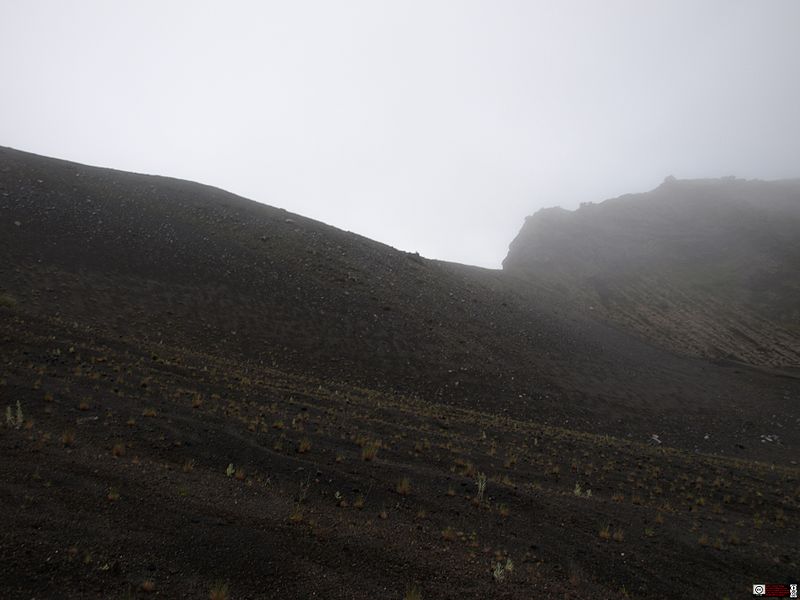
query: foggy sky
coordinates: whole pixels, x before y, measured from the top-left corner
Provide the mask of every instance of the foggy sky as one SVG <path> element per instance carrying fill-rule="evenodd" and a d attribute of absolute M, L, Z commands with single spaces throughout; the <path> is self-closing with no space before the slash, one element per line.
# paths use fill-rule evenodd
<path fill-rule="evenodd" d="M 665 176 L 775 178 L 800 176 L 800 0 L 652 0 L 520 1 L 406 0 L 243 2 L 83 0 L 0 0 L 0 145 L 91 164 L 200 181 L 431 257 L 497 268 L 526 216 L 543 206 L 574 206 L 656 187 Z"/>

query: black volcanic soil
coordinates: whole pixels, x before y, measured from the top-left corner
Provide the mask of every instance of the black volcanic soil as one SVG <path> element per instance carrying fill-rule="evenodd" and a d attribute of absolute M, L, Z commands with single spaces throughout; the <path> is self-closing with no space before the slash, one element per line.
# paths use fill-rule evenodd
<path fill-rule="evenodd" d="M 0 571 L 7 598 L 206 597 L 215 580 L 228 583 L 231 598 L 403 598 L 408 586 L 418 585 L 424 598 L 705 597 L 743 597 L 753 582 L 797 578 L 799 477 L 796 437 L 800 383 L 793 373 L 680 356 L 631 336 L 559 296 L 547 281 L 430 260 L 196 183 L 102 170 L 0 148 L 0 357 L 0 407 L 10 406 L 12 421 L 0 427 L 0 505 L 9 519 L 0 536 Z M 490 570 L 509 556 L 515 568 L 499 583 Z M 483 501 L 475 501 L 479 472 L 489 479 Z M 664 441 L 659 447 L 646 443 L 654 432 Z"/>

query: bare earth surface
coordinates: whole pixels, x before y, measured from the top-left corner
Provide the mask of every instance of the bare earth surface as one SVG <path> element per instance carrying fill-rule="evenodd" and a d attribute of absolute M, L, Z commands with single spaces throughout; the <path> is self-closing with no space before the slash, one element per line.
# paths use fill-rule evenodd
<path fill-rule="evenodd" d="M 798 578 L 800 381 L 790 366 L 683 356 L 562 298 L 547 280 L 432 261 L 198 184 L 98 169 L 0 148 L 0 408 L 11 412 L 0 428 L 0 507 L 7 520 L 0 532 L 0 581 L 6 598 L 207 598 L 215 582 L 227 583 L 231 598 L 402 598 L 415 585 L 425 598 L 745 598 L 754 582 L 785 582 Z M 487 478 L 482 498 L 477 482 Z"/>

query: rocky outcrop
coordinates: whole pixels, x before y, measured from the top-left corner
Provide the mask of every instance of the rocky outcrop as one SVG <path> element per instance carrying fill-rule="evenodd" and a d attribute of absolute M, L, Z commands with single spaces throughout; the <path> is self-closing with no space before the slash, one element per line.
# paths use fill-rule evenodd
<path fill-rule="evenodd" d="M 649 193 L 626 195 L 597 204 L 585 203 L 578 210 L 546 209 L 528 217 L 503 264 L 505 271 L 546 283 L 573 303 L 677 352 L 775 366 L 800 366 L 800 180 L 768 181 L 735 179 L 676 180 L 670 177 Z"/>

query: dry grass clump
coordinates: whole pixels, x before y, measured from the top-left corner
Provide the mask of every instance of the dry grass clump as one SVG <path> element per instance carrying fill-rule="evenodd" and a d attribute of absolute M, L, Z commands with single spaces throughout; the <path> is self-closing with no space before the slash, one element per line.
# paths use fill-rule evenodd
<path fill-rule="evenodd" d="M 142 416 L 152 418 L 157 416 L 157 412 L 154 407 L 153 409 L 152 407 L 147 407 L 149 408 L 145 408 L 142 412 Z"/>
<path fill-rule="evenodd" d="M 116 442 L 112 447 L 112 455 L 115 457 L 120 457 L 124 456 L 125 452 L 125 444 L 121 442 Z"/>
<path fill-rule="evenodd" d="M 380 447 L 380 442 L 376 441 L 366 441 L 362 447 L 361 454 L 361 459 L 368 462 L 375 459 L 377 455 L 378 451 Z"/>
<path fill-rule="evenodd" d="M 244 469 L 240 467 L 235 470 L 234 476 L 237 480 L 242 481 L 244 481 L 246 477 L 246 473 Z"/>
<path fill-rule="evenodd" d="M 457 538 L 457 534 L 454 528 L 448 525 L 442 532 L 442 539 L 449 542 L 455 541 Z"/>
<path fill-rule="evenodd" d="M 619 528 L 617 528 L 614 532 L 613 536 L 613 540 L 617 542 L 622 542 L 624 539 L 624 533 L 623 529 Z"/>
<path fill-rule="evenodd" d="M 302 506 L 298 502 L 294 507 L 292 511 L 289 516 L 289 521 L 293 523 L 299 523 L 303 521 L 304 515 Z"/>
<path fill-rule="evenodd" d="M 422 600 L 423 596 L 421 591 L 419 587 L 414 585 L 408 588 L 407 589 L 404 596 L 404 600 Z"/>
<path fill-rule="evenodd" d="M 610 527 L 607 525 L 601 529 L 599 533 L 599 536 L 602 540 L 607 541 L 611 538 L 611 534 Z"/>
<path fill-rule="evenodd" d="M 211 587 L 209 593 L 209 600 L 229 600 L 229 588 L 227 584 L 221 581 L 216 581 Z"/>
<path fill-rule="evenodd" d="M 61 440 L 63 445 L 69 447 L 73 445 L 75 441 L 75 434 L 74 430 L 66 430 L 62 433 Z"/>
<path fill-rule="evenodd" d="M 397 483 L 395 488 L 397 493 L 403 496 L 410 494 L 411 490 L 411 485 L 410 480 L 406 477 L 402 477 Z"/>
<path fill-rule="evenodd" d="M 149 579 L 144 581 L 140 584 L 140 591 L 147 593 L 151 593 L 155 591 L 156 587 L 154 581 Z"/>
<path fill-rule="evenodd" d="M 4 294 L 0 294 L 0 307 L 7 308 L 15 308 L 17 305 L 17 300 L 9 294 L 2 293 Z"/>
<path fill-rule="evenodd" d="M 311 448 L 311 442 L 306 436 L 299 441 L 297 448 L 297 453 L 303 454 L 309 452 Z"/>

